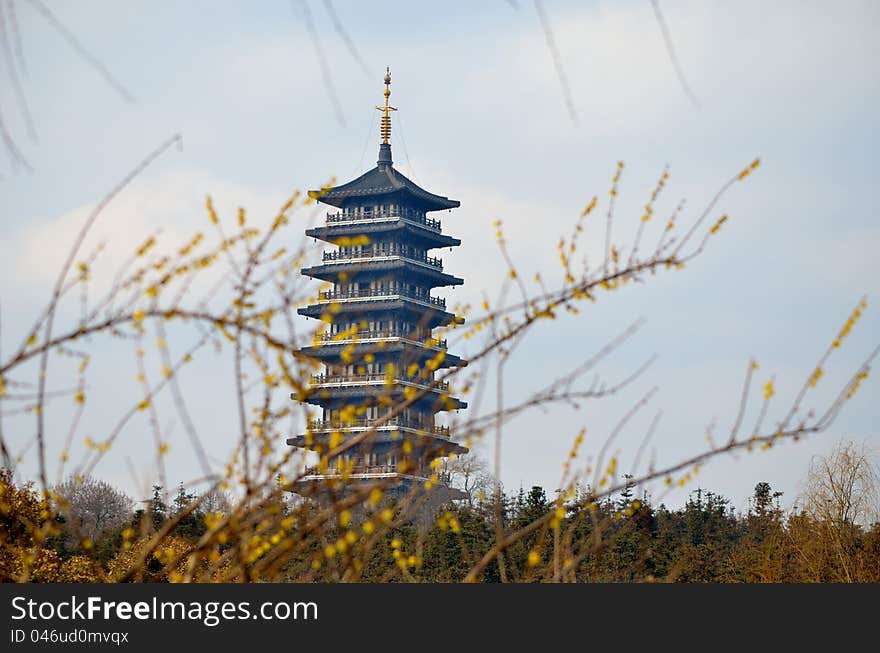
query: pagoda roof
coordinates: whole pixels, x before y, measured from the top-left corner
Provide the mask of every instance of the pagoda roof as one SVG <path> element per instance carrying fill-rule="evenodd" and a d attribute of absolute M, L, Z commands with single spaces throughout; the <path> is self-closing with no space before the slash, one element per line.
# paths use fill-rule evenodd
<path fill-rule="evenodd" d="M 341 208 L 355 200 L 364 198 L 381 197 L 396 194 L 410 198 L 416 204 L 428 211 L 455 208 L 461 206 L 459 201 L 431 193 L 423 189 L 394 168 L 390 160 L 390 145 L 383 144 L 382 148 L 388 147 L 387 153 L 380 151 L 380 159 L 377 166 L 350 182 L 327 189 L 308 191 L 310 197 L 326 204 Z"/>

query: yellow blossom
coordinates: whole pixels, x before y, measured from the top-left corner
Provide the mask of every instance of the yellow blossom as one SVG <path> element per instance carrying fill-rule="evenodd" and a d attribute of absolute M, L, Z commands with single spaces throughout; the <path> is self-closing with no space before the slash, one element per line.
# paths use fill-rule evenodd
<path fill-rule="evenodd" d="M 589 203 L 582 212 L 581 217 L 585 217 L 591 213 L 595 207 L 597 203 L 597 198 L 594 196 Z"/>
<path fill-rule="evenodd" d="M 206 197 L 206 209 L 207 209 L 210 221 L 214 224 L 218 224 L 218 219 L 210 195 Z"/>
<path fill-rule="evenodd" d="M 727 215 L 723 215 L 710 229 L 710 234 L 716 234 L 724 223 L 727 221 L 728 217 Z"/>
<path fill-rule="evenodd" d="M 746 178 L 750 174 L 760 165 L 760 159 L 756 158 L 750 165 L 750 166 L 742 170 L 738 176 L 738 180 L 742 180 Z"/>
<path fill-rule="evenodd" d="M 349 523 L 351 519 L 351 512 L 347 509 L 342 511 L 339 515 L 338 520 L 340 527 L 345 528 Z"/>

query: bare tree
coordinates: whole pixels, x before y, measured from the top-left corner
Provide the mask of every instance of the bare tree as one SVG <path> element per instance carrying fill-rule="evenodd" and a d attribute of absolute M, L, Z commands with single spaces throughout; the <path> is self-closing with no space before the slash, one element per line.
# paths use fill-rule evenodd
<path fill-rule="evenodd" d="M 461 490 L 467 495 L 465 500 L 468 506 L 472 506 L 490 495 L 494 484 L 494 479 L 489 470 L 488 463 L 482 458 L 472 452 L 471 454 L 444 460 L 443 473 L 448 483 L 453 487 Z"/>
<path fill-rule="evenodd" d="M 109 529 L 123 524 L 131 518 L 133 502 L 130 497 L 104 481 L 89 476 L 81 477 L 71 475 L 63 482 L 55 486 L 54 490 L 59 510 L 65 521 L 63 532 L 68 543 L 93 542 L 99 539 L 101 535 Z"/>
<path fill-rule="evenodd" d="M 864 444 L 858 445 L 852 442 L 840 442 L 827 457 L 815 457 L 812 461 L 801 499 L 805 511 L 813 517 L 839 526 L 856 524 L 868 527 L 880 519 L 880 477 L 870 452 Z"/>
<path fill-rule="evenodd" d="M 217 513 L 228 514 L 233 504 L 233 499 L 228 492 L 224 492 L 217 488 L 211 488 L 200 496 L 200 511 L 204 513 Z"/>
<path fill-rule="evenodd" d="M 813 458 L 800 500 L 802 511 L 789 519 L 789 537 L 808 579 L 815 582 L 877 582 L 876 562 L 866 545 L 864 529 L 876 524 L 880 516 L 880 482 L 870 451 L 863 445 L 841 441 L 828 456 Z"/>

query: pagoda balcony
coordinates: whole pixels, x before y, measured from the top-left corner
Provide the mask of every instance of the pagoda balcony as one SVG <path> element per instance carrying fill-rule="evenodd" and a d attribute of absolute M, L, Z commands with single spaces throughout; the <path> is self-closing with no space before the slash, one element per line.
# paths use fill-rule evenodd
<path fill-rule="evenodd" d="M 313 387 L 327 387 L 357 385 L 373 385 L 401 383 L 445 393 L 449 388 L 449 383 L 445 381 L 436 381 L 417 376 L 410 376 L 399 374 L 393 376 L 382 373 L 356 374 L 352 375 L 334 374 L 313 375 L 310 380 Z"/>
<path fill-rule="evenodd" d="M 424 256 L 409 256 L 402 254 L 364 253 L 356 256 L 329 251 L 327 260 L 301 270 L 302 275 L 334 283 L 343 275 L 350 278 L 382 277 L 386 279 L 390 276 L 415 278 L 408 275 L 418 275 L 421 284 L 430 287 L 463 285 L 463 279 L 443 272 L 441 260 Z"/>
<path fill-rule="evenodd" d="M 409 240 L 419 243 L 427 249 L 437 248 L 454 247 L 461 244 L 461 240 L 430 228 L 425 224 L 407 219 L 389 217 L 391 218 L 378 218 L 367 221 L 347 221 L 321 225 L 306 230 L 306 235 L 335 245 L 344 237 L 354 238 L 365 236 L 371 240 L 381 240 L 389 234 L 397 233 Z"/>
<path fill-rule="evenodd" d="M 447 339 L 438 340 L 431 338 L 424 339 L 407 332 L 395 330 L 387 331 L 365 330 L 360 330 L 355 333 L 331 333 L 327 332 L 319 334 L 319 340 L 323 343 L 343 344 L 352 342 L 377 340 L 399 339 L 411 342 L 428 348 L 437 349 L 447 349 Z"/>
<path fill-rule="evenodd" d="M 432 297 L 427 293 L 399 290 L 385 289 L 327 291 L 319 293 L 316 303 L 297 308 L 297 313 L 305 316 L 324 319 L 338 313 L 351 313 L 361 315 L 368 313 L 403 310 L 413 313 L 421 322 L 421 326 L 428 329 L 454 324 L 464 324 L 464 319 L 446 311 L 446 299 Z M 321 347 L 331 347 L 336 343 L 326 342 Z"/>
<path fill-rule="evenodd" d="M 408 253 L 403 251 L 399 248 L 394 247 L 384 251 L 364 252 L 356 253 L 337 251 L 328 251 L 323 253 L 322 261 L 327 262 L 335 262 L 339 261 L 347 263 L 368 262 L 386 260 L 397 258 L 402 258 L 415 263 L 419 263 L 442 271 L 442 259 Z"/>
<path fill-rule="evenodd" d="M 366 299 L 387 301 L 402 298 L 409 299 L 430 306 L 445 309 L 446 305 L 446 299 L 408 292 L 403 290 L 397 290 L 371 289 L 362 291 L 357 290 L 340 292 L 341 291 L 325 291 L 320 294 L 320 299 L 326 301 L 362 300 Z"/>
<path fill-rule="evenodd" d="M 359 448 L 390 443 L 397 448 L 403 440 L 414 443 L 430 457 L 444 456 L 453 453 L 458 455 L 468 453 L 469 449 L 451 439 L 449 427 L 421 423 L 395 416 L 383 424 L 381 419 L 371 420 L 354 420 L 343 422 L 336 420 L 312 420 L 308 422 L 308 432 L 288 438 L 286 443 L 297 448 L 314 449 L 319 444 L 323 447 L 332 439 L 332 434 L 345 432 L 358 435 L 372 429 L 368 435 L 370 439 L 358 444 Z"/>
<path fill-rule="evenodd" d="M 424 480 L 426 477 L 417 476 L 399 471 L 396 465 L 360 465 L 341 469 L 329 466 L 323 470 L 316 466 L 309 467 L 304 470 L 302 479 L 313 478 L 336 478 L 356 476 L 373 478 L 406 477 L 420 480 Z"/>
<path fill-rule="evenodd" d="M 312 431 L 321 431 L 351 429 L 362 429 L 391 427 L 408 428 L 429 433 L 434 436 L 446 439 L 450 439 L 450 430 L 448 426 L 439 426 L 424 424 L 397 416 L 386 420 L 376 419 L 372 420 L 362 419 L 343 422 L 338 420 L 314 420 L 308 422 L 308 429 Z"/>
<path fill-rule="evenodd" d="M 317 335 L 310 346 L 303 347 L 300 351 L 303 355 L 332 365 L 342 361 L 343 350 L 357 359 L 370 354 L 382 353 L 387 356 L 403 355 L 408 361 L 421 363 L 430 358 L 436 359 L 437 352 L 443 352 L 438 368 L 463 367 L 469 364 L 459 357 L 449 353 L 446 340 L 439 340 L 417 334 L 382 331 L 357 331 L 359 332 L 324 333 Z"/>
<path fill-rule="evenodd" d="M 400 219 L 417 224 L 437 233 L 441 233 L 441 221 L 427 218 L 424 212 L 406 208 L 400 208 L 392 210 L 383 207 L 378 209 L 362 208 L 356 211 L 352 210 L 345 210 L 335 213 L 327 213 L 326 217 L 328 226 L 334 224 L 349 222 L 372 222 L 391 219 Z"/>
<path fill-rule="evenodd" d="M 386 465 L 364 465 L 348 466 L 343 469 L 329 466 L 322 470 L 317 466 L 310 466 L 304 470 L 303 477 L 326 477 L 359 476 L 400 476 L 423 480 L 427 478 L 424 474 L 431 475 L 432 471 L 415 469 L 412 473 L 399 471 L 396 465 L 384 464 Z M 440 473 L 437 480 L 445 484 L 451 482 L 451 476 L 447 473 Z"/>

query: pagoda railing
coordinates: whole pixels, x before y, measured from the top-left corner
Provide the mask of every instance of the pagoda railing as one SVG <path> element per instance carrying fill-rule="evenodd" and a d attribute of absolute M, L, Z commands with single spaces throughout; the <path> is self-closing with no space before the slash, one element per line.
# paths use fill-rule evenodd
<path fill-rule="evenodd" d="M 365 465 L 347 466 L 342 469 L 329 466 L 323 470 L 316 466 L 312 466 L 305 469 L 303 473 L 303 477 L 312 476 L 327 476 L 338 477 L 352 475 L 384 475 L 397 474 L 420 477 L 424 472 L 416 469 L 406 472 L 400 472 L 396 465 Z M 445 483 L 451 483 L 451 475 L 447 473 L 441 473 L 437 476 L 439 481 Z"/>
<path fill-rule="evenodd" d="M 335 213 L 327 213 L 327 223 L 366 221 L 382 218 L 398 217 L 419 224 L 437 232 L 441 232 L 441 221 L 425 217 L 425 213 L 409 208 L 390 209 L 383 207 L 377 209 L 363 208 L 357 211 L 347 210 Z"/>
<path fill-rule="evenodd" d="M 336 291 L 325 291 L 320 294 L 321 299 L 330 301 L 346 299 L 387 298 L 398 296 L 415 300 L 445 309 L 446 303 L 445 299 L 409 292 L 403 290 L 369 289 L 368 290 Z"/>
<path fill-rule="evenodd" d="M 314 420 L 308 422 L 308 428 L 315 431 L 320 430 L 352 428 L 380 428 L 385 426 L 394 427 L 410 428 L 428 432 L 448 439 L 450 435 L 449 427 L 424 424 L 400 417 L 394 417 L 384 421 L 380 419 L 361 419 L 348 421 L 332 420 Z"/>
<path fill-rule="evenodd" d="M 367 259 L 397 256 L 428 265 L 435 268 L 442 270 L 442 259 L 405 252 L 396 246 L 385 251 L 379 250 L 362 251 L 357 253 L 353 252 L 337 251 L 327 251 L 323 253 L 323 261 L 344 261 L 362 259 Z"/>
<path fill-rule="evenodd" d="M 307 468 L 304 472 L 304 476 L 341 476 L 350 474 L 354 475 L 361 474 L 395 474 L 399 473 L 396 465 L 361 465 L 359 466 L 347 467 L 343 469 L 328 466 L 326 470 L 321 470 L 316 466 Z"/>
<path fill-rule="evenodd" d="M 398 374 L 391 376 L 384 373 L 374 373 L 370 374 L 363 374 L 343 375 L 345 374 L 313 375 L 310 382 L 314 385 L 328 385 L 337 384 L 342 385 L 354 383 L 369 383 L 393 381 L 397 381 L 419 385 L 443 391 L 447 391 L 450 383 L 443 381 L 436 381 L 417 376 L 410 376 Z"/>
<path fill-rule="evenodd" d="M 411 333 L 397 330 L 386 331 L 364 330 L 360 330 L 355 333 L 350 332 L 334 333 L 324 333 L 320 334 L 320 340 L 324 342 L 373 339 L 396 338 L 410 339 L 421 344 L 426 344 L 431 347 L 445 349 L 447 348 L 447 339 L 437 340 L 432 338 L 424 339 Z"/>

